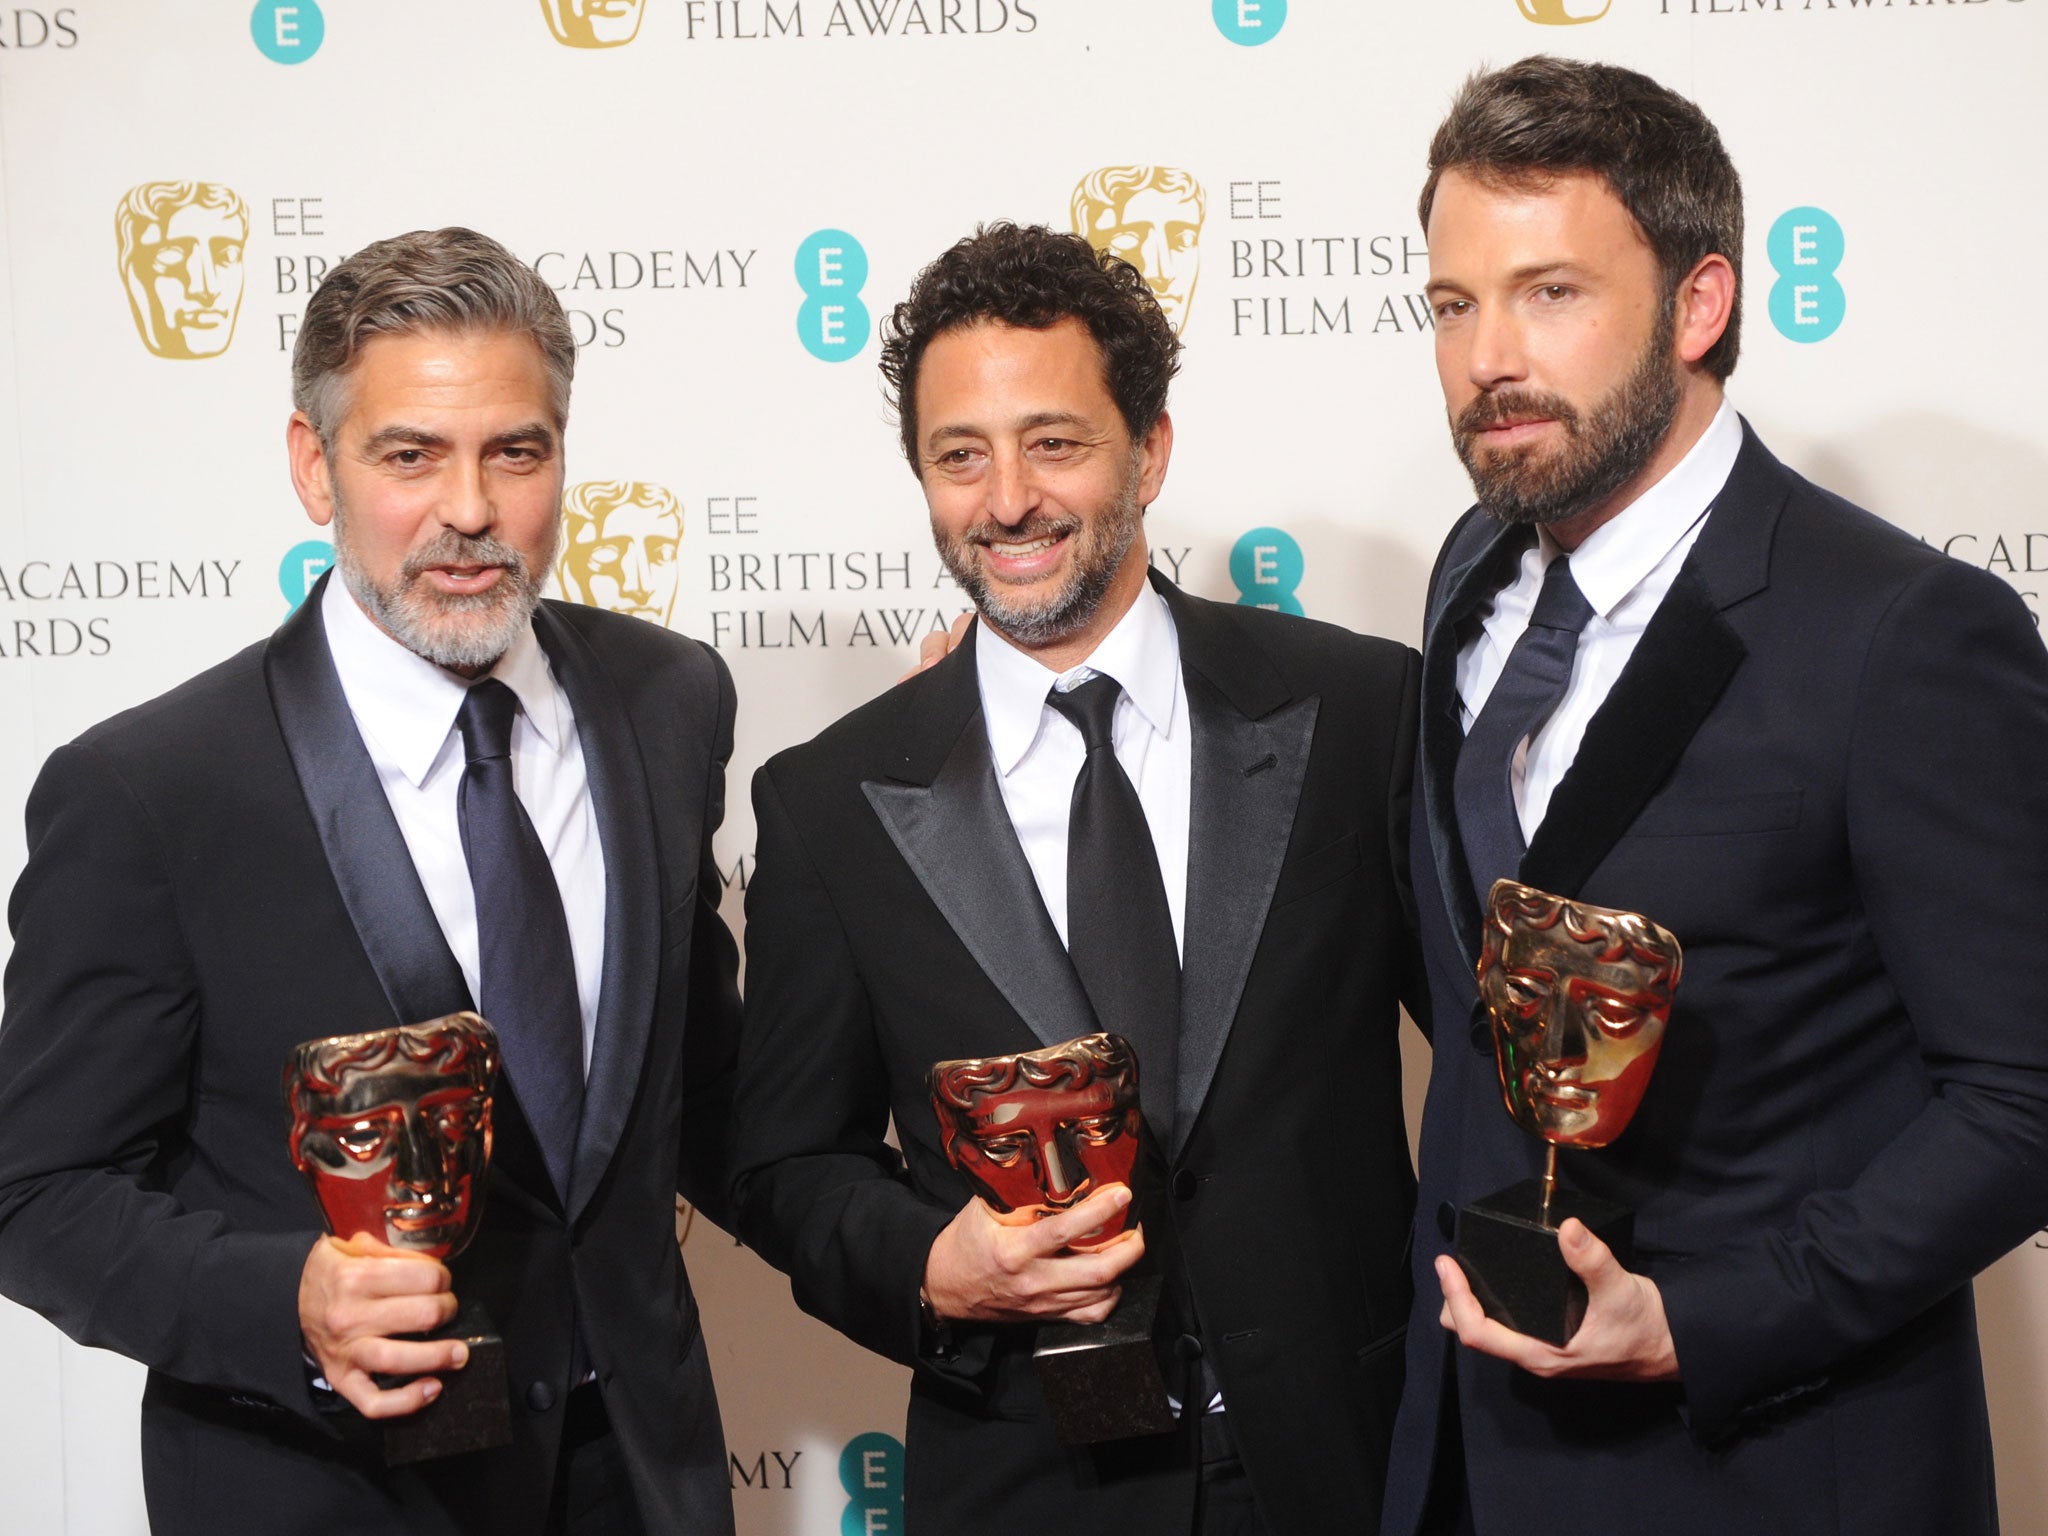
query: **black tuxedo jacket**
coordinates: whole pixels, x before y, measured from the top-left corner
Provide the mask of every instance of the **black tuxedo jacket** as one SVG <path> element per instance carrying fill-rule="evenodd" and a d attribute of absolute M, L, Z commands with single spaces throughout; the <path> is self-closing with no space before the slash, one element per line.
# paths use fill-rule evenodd
<path fill-rule="evenodd" d="M 1454 818 L 1452 780 L 1461 739 L 1454 674 L 1462 628 L 1509 579 L 1529 535 L 1469 512 L 1450 536 L 1431 582 L 1415 877 L 1432 995 L 1435 1055 L 1421 1145 L 1416 1307 L 1386 1529 L 1415 1531 L 1452 1371 L 1479 1531 L 1530 1531 L 1532 1510 L 1587 1532 L 1859 1531 L 1954 1536 L 1996 1529 L 1990 1451 L 1969 1278 L 2048 1218 L 2048 1034 L 2041 1022 L 2041 915 L 2048 901 L 2048 658 L 2022 604 L 2003 582 L 1949 559 L 1785 470 L 1746 429 L 1739 459 L 1699 538 L 1558 788 L 1519 873 L 1527 884 L 1651 916 L 1677 934 L 1686 960 L 1660 1063 L 1633 1126 L 1609 1149 L 1562 1154 L 1563 1179 L 1636 1208 L 1636 1265 L 1660 1286 L 1680 1361 L 1682 1385 L 1545 1382 L 1465 1350 L 1440 1327 L 1432 1259 L 1449 1249 L 1455 1209 L 1539 1170 L 1540 1145 L 1508 1121 L 1473 978 L 1480 917 Z"/>
<path fill-rule="evenodd" d="M 1166 1260 L 1188 1352 L 1206 1350 L 1270 1530 L 1281 1536 L 1373 1529 L 1398 1386 L 1409 1283 L 1403 1254 L 1413 1186 L 1402 1122 L 1396 1009 L 1409 951 L 1401 893 L 1417 658 L 1404 648 L 1321 625 L 1188 597 L 1161 581 L 1177 628 L 1193 730 L 1192 805 L 1175 1143 L 1164 1152 L 1147 1244 Z M 1072 1452 L 1054 1440 L 1030 1362 L 1032 1327 L 963 1327 L 961 1357 L 945 1364 L 921 1352 L 918 1294 L 929 1245 L 971 1193 L 942 1155 L 924 1076 L 935 1060 L 1033 1050 L 1098 1028 L 1006 814 L 986 741 L 971 638 L 948 659 L 768 763 L 755 778 L 759 861 L 748 891 L 748 999 L 738 1104 L 737 1201 L 743 1238 L 791 1276 L 797 1302 L 866 1346 L 916 1368 L 907 1428 L 908 1527 L 929 1536 L 993 1530 L 1183 1536 L 1191 1528 L 1195 1462 L 1185 1433 Z M 901 1155 L 883 1140 L 893 1114 Z"/>
<path fill-rule="evenodd" d="M 317 591 L 273 637 L 53 753 L 27 803 L 29 858 L 9 907 L 14 936 L 0 1037 L 0 1288 L 83 1343 L 117 1350 L 151 1367 L 143 1408 L 144 1483 L 156 1532 L 537 1532 L 546 1511 L 570 1377 L 573 1320 L 580 1323 L 651 1531 L 730 1532 L 727 1460 L 695 1306 L 677 1253 L 672 1202 L 678 1188 L 721 1215 L 726 1111 L 737 1026 L 736 951 L 720 917 L 710 835 L 720 818 L 734 694 L 714 653 L 638 620 L 550 602 L 534 624 L 576 715 L 607 868 L 602 994 L 573 1186 L 565 1203 L 553 1189 L 507 1083 L 500 1082 L 497 1141 L 481 1233 L 452 1265 L 456 1294 L 483 1302 L 506 1341 L 516 1440 L 511 1447 L 385 1473 L 377 1427 L 308 1385 L 298 1330 L 297 1281 L 322 1215 L 287 1155 L 281 1067 L 297 1041 L 435 1017 L 472 1004 L 355 727 L 327 648 Z"/>

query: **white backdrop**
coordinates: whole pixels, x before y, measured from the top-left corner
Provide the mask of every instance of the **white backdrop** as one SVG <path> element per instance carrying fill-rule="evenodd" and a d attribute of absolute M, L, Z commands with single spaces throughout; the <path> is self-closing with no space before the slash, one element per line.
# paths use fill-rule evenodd
<path fill-rule="evenodd" d="M 635 521 L 637 559 L 574 595 L 635 602 L 724 651 L 742 698 L 728 822 L 717 843 L 735 927 L 754 834 L 745 789 L 755 765 L 885 686 L 910 663 L 914 637 L 962 607 L 936 560 L 878 388 L 872 327 L 929 257 L 988 217 L 1068 223 L 1076 185 L 1106 167 L 1165 167 L 1091 222 L 1122 227 L 1173 297 L 1189 348 L 1173 402 L 1179 447 L 1150 535 L 1168 570 L 1196 592 L 1280 603 L 1415 642 L 1427 565 L 1467 492 L 1446 440 L 1421 295 L 1426 256 L 1413 211 L 1428 134 L 1466 71 L 1542 49 L 1627 62 L 1694 96 L 1722 127 L 1748 188 L 1748 332 L 1732 395 L 1780 455 L 1812 477 L 2014 583 L 2037 611 L 2048 588 L 2048 423 L 2027 399 L 2048 334 L 2031 270 L 2048 237 L 2038 153 L 2048 69 L 2048 0 L 1578 0 L 259 0 L 41 0 L 0 8 L 0 823 L 14 830 L 32 776 L 56 744 L 269 632 L 323 556 L 291 493 L 282 456 L 289 341 L 309 280 L 374 237 L 459 222 L 497 235 L 562 288 L 583 346 L 570 439 L 570 479 L 656 486 L 610 517 Z M 891 1497 L 904 1376 L 795 1313 L 781 1280 L 705 1224 L 685 1244 L 706 1305 L 745 1536 L 900 1530 Z M 107 1536 L 143 1530 L 135 1431 L 141 1372 L 0 1303 L 0 1533 Z M 1979 1284 L 2007 1529 L 2048 1532 L 2048 1480 L 2036 1455 L 2048 1386 L 2048 1250 L 2006 1258 Z M 205 182 L 236 194 L 144 193 L 175 244 L 153 269 L 124 273 L 118 211 L 133 188 Z M 23 842 L 0 833 L 0 885 L 12 885 Z"/>

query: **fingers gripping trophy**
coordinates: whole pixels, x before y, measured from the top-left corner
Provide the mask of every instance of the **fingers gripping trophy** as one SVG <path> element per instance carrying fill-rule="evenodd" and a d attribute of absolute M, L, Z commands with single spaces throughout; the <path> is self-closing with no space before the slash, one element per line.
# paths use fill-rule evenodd
<path fill-rule="evenodd" d="M 944 1151 L 1000 1222 L 1023 1225 L 1068 1209 L 1110 1184 L 1134 1185 L 1143 1134 L 1136 1054 L 1125 1038 L 1098 1033 L 1029 1053 L 938 1062 L 927 1076 Z M 1158 1275 L 1133 1273 L 1114 1312 L 1103 1323 L 1041 1326 L 1033 1358 L 1057 1435 L 1066 1444 L 1085 1444 L 1170 1431 L 1176 1422 L 1152 1339 L 1162 1285 Z M 1088 1252 L 1122 1235 L 1134 1202 L 1072 1248 Z"/>
<path fill-rule="evenodd" d="M 284 1068 L 284 1094 L 291 1113 L 290 1156 L 313 1189 L 333 1236 L 344 1241 L 367 1236 L 398 1249 L 444 1261 L 463 1251 L 480 1225 L 492 1144 L 492 1117 L 499 1058 L 497 1037 L 482 1017 L 464 1011 L 420 1024 L 310 1041 L 295 1047 Z M 427 1337 L 465 1341 L 469 1363 L 445 1381 L 442 1395 L 428 1407 L 385 1426 L 385 1459 L 393 1466 L 511 1443 L 504 1344 L 479 1306 L 465 1302 L 451 1322 Z"/>

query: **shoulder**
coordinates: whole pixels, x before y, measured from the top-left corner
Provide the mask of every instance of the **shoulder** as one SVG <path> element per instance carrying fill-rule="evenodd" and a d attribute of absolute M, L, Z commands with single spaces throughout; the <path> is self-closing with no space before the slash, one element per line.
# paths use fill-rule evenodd
<path fill-rule="evenodd" d="M 1176 624 L 1195 633 L 1183 637 L 1183 655 L 1195 651 L 1227 655 L 1249 653 L 1263 658 L 1296 693 L 1323 692 L 1342 686 L 1399 689 L 1420 659 L 1412 648 L 1397 641 L 1358 632 L 1337 624 L 1250 605 L 1228 603 L 1179 592 L 1174 596 Z"/>
<path fill-rule="evenodd" d="M 542 605 L 550 617 L 587 647 L 615 682 L 653 679 L 663 686 L 686 686 L 728 695 L 732 689 L 728 667 L 715 649 L 703 642 L 640 618 L 550 598 Z"/>
<path fill-rule="evenodd" d="M 1890 611 L 1903 597 L 1930 598 L 1942 603 L 1981 604 L 2027 622 L 2024 604 L 2006 581 L 1951 556 L 1917 536 L 1781 465 L 1787 493 L 1778 523 L 1770 561 L 1771 584 L 1824 593 L 1836 600 L 1869 609 L 1874 616 Z"/>
<path fill-rule="evenodd" d="M 880 694 L 844 714 L 807 741 L 779 751 L 764 764 L 762 772 L 782 785 L 839 781 L 848 785 L 887 775 L 891 768 L 899 766 L 920 723 L 936 712 L 959 715 L 961 725 L 979 717 L 979 697 L 970 649 L 957 650 L 936 666 L 899 681 Z M 958 708 L 960 688 L 970 691 L 965 711 Z"/>
<path fill-rule="evenodd" d="M 267 641 L 260 641 L 162 694 L 101 721 L 71 743 L 120 765 L 144 768 L 194 756 L 217 769 L 224 756 L 230 759 L 254 732 L 273 740 L 277 732 L 262 665 Z"/>

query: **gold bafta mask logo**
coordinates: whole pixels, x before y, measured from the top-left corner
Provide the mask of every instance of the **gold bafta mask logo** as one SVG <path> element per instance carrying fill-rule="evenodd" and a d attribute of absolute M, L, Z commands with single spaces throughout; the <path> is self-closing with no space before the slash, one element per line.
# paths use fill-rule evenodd
<path fill-rule="evenodd" d="M 556 41 L 566 46 L 584 49 L 597 49 L 621 46 L 633 42 L 640 27 L 647 0 L 540 0 Z"/>
<path fill-rule="evenodd" d="M 683 508 L 666 488 L 647 482 L 591 481 L 569 486 L 563 504 L 564 535 L 557 575 L 564 596 L 589 606 L 635 615 L 667 627 L 678 591 L 680 545 L 683 537 Z"/>
<path fill-rule="evenodd" d="M 249 210 L 234 189 L 212 182 L 147 182 L 129 190 L 116 213 L 120 273 L 139 335 L 152 354 L 173 360 L 218 357 L 231 344 L 244 290 L 244 253 L 249 231 Z"/>
<path fill-rule="evenodd" d="M 1590 11 L 1588 0 L 1516 0 L 1524 18 L 1533 23 L 1556 26 L 1585 24 L 1601 20 L 1611 8 L 1612 0 L 1602 0 L 1597 11 Z"/>
<path fill-rule="evenodd" d="M 1201 185 L 1185 171 L 1165 166 L 1107 166 L 1090 173 L 1074 189 L 1071 202 L 1072 228 L 1098 250 L 1108 250 L 1133 265 L 1145 276 L 1176 334 L 1184 330 L 1199 274 L 1201 234 L 1207 202 Z"/>

